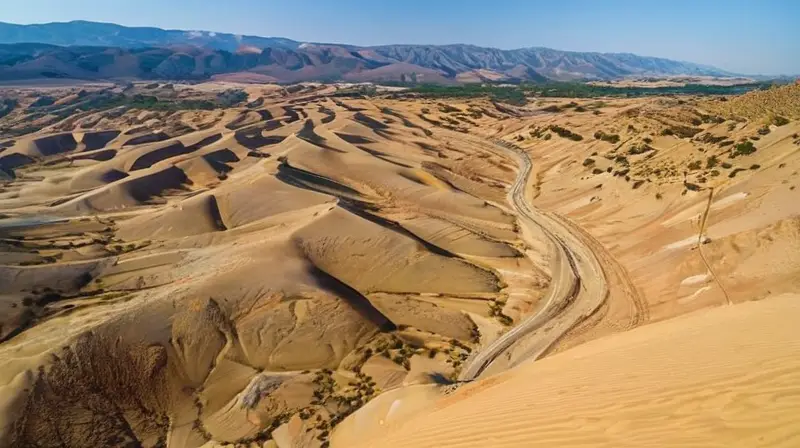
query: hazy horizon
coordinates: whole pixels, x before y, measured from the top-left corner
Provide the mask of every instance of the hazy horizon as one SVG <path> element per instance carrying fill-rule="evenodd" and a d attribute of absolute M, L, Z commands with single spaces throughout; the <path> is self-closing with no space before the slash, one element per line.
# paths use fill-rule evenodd
<path fill-rule="evenodd" d="M 557 4 L 513 1 L 488 7 L 483 3 L 466 0 L 454 7 L 412 0 L 399 5 L 380 4 L 359 0 L 341 4 L 325 0 L 310 2 L 300 7 L 284 0 L 262 4 L 254 0 L 232 0 L 222 4 L 192 5 L 189 0 L 174 0 L 168 3 L 152 0 L 121 0 L 112 5 L 96 0 L 30 0 L 23 6 L 8 5 L 0 15 L 0 21 L 22 24 L 36 24 L 79 20 L 114 23 L 126 26 L 205 31 L 236 34 L 287 38 L 302 42 L 323 42 L 364 46 L 387 45 L 433 45 L 464 44 L 508 50 L 533 47 L 544 47 L 565 51 L 634 54 L 710 65 L 731 72 L 750 75 L 800 75 L 800 33 L 791 22 L 793 17 L 800 17 L 800 2 L 773 0 L 755 3 L 744 0 L 692 2 L 676 0 L 669 5 L 643 5 L 627 0 L 600 3 L 566 0 Z"/>

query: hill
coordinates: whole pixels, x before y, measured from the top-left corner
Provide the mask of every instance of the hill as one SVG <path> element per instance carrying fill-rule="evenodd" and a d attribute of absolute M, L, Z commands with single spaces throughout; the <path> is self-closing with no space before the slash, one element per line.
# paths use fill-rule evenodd
<path fill-rule="evenodd" d="M 448 83 L 492 81 L 497 82 L 560 80 L 608 80 L 631 76 L 665 76 L 682 75 L 732 77 L 732 73 L 704 65 L 623 53 L 570 52 L 538 47 L 508 50 L 467 45 L 391 45 L 368 47 L 340 44 L 303 43 L 283 38 L 243 36 L 205 31 L 164 30 L 159 28 L 134 28 L 102 23 L 76 21 L 35 25 L 19 25 L 0 22 L 0 44 L 6 44 L 0 52 L 5 55 L 0 63 L 0 79 L 25 79 L 31 77 L 73 77 L 86 78 L 123 77 L 185 79 L 208 78 L 218 74 L 247 72 L 270 76 L 279 82 L 344 80 L 349 81 L 383 81 Z M 48 46 L 30 46 L 31 42 Z M 39 72 L 35 67 L 47 67 Z"/>
<path fill-rule="evenodd" d="M 592 342 L 578 348 L 464 388 L 444 398 L 389 434 L 370 439 L 362 446 L 421 447 L 455 446 L 536 447 L 701 446 L 790 447 L 800 443 L 800 433 L 788 427 L 799 409 L 797 400 L 780 399 L 794 389 L 798 379 L 800 345 L 793 336 L 794 318 L 800 310 L 797 296 L 785 296 L 765 301 L 709 310 Z M 359 445 L 334 442 L 333 447 Z"/>

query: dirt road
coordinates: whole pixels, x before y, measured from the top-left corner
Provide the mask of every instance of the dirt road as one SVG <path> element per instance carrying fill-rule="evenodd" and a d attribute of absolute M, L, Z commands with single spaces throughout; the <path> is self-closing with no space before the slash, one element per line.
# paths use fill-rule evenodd
<path fill-rule="evenodd" d="M 516 361 L 536 359 L 569 330 L 596 311 L 608 297 L 609 291 L 605 273 L 595 253 L 586 241 L 586 235 L 572 231 L 562 218 L 537 209 L 529 205 L 526 195 L 527 187 L 532 170 L 531 158 L 524 150 L 510 143 L 497 140 L 492 142 L 498 150 L 517 161 L 519 168 L 518 176 L 507 197 L 519 217 L 521 225 L 531 228 L 535 226 L 545 234 L 552 244 L 554 253 L 552 260 L 552 281 L 539 311 L 528 317 L 466 362 L 459 377 L 463 381 L 469 381 L 477 378 L 502 354 L 523 337 L 529 340 L 527 351 Z"/>

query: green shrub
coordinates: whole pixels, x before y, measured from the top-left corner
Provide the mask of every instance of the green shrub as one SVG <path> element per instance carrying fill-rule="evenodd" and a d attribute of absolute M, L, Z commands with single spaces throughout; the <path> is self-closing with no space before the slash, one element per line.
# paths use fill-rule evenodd
<path fill-rule="evenodd" d="M 747 155 L 754 153 L 756 151 L 756 147 L 754 145 L 751 141 L 745 141 L 734 146 L 732 153 L 732 156 Z"/>
<path fill-rule="evenodd" d="M 602 131 L 598 131 L 594 133 L 594 138 L 600 140 L 608 142 L 614 144 L 618 143 L 620 140 L 620 136 L 617 134 L 606 134 L 606 133 Z"/>
<path fill-rule="evenodd" d="M 579 141 L 584 140 L 582 136 L 571 131 L 567 129 L 557 125 L 550 125 L 549 128 L 550 130 L 560 136 L 560 137 L 569 139 L 575 141 Z"/>
<path fill-rule="evenodd" d="M 789 123 L 790 121 L 786 118 L 781 116 L 775 115 L 771 117 L 770 118 L 770 123 L 776 126 L 783 126 Z"/>

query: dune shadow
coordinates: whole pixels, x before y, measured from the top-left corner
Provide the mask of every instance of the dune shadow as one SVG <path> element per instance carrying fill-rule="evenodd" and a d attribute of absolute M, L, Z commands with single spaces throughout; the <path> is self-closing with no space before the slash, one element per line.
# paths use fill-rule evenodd
<path fill-rule="evenodd" d="M 312 263 L 308 269 L 310 274 L 314 277 L 319 287 L 341 298 L 351 306 L 361 315 L 377 326 L 384 332 L 388 332 L 396 330 L 396 325 L 387 317 L 383 314 L 362 294 L 357 290 L 348 285 L 337 278 L 329 274 Z"/>

